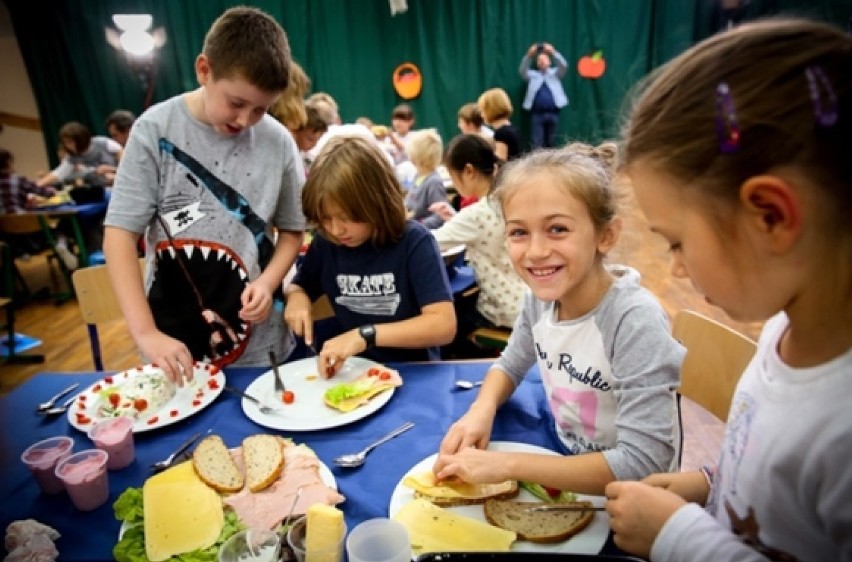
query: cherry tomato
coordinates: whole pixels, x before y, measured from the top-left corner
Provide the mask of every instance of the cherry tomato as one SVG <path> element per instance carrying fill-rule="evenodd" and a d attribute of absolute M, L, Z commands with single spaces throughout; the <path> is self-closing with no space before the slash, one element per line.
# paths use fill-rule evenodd
<path fill-rule="evenodd" d="M 380 369 L 376 368 L 370 368 L 367 372 L 368 376 L 377 376 L 381 373 Z"/>
<path fill-rule="evenodd" d="M 148 406 L 148 402 L 144 399 L 141 398 L 134 400 L 134 408 L 138 411 L 144 411 Z"/>
<path fill-rule="evenodd" d="M 385 371 L 386 372 L 382 372 L 379 376 L 379 379 L 385 381 L 389 380 L 391 377 L 390 373 Z"/>
<path fill-rule="evenodd" d="M 119 394 L 117 393 L 112 393 L 108 395 L 108 400 L 110 404 L 113 408 L 115 408 L 119 405 L 121 398 Z"/>
<path fill-rule="evenodd" d="M 551 498 L 556 498 L 560 496 L 561 492 L 561 490 L 554 488 L 546 486 L 543 486 L 544 489 L 548 494 Z"/>
<path fill-rule="evenodd" d="M 285 391 L 282 395 L 282 401 L 286 404 L 291 404 L 295 401 L 295 396 L 293 392 L 291 391 Z"/>

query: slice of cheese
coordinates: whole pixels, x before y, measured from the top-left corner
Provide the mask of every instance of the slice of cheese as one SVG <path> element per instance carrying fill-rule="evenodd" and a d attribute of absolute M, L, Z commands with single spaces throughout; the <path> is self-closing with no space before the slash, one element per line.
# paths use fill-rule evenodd
<path fill-rule="evenodd" d="M 414 555 L 432 552 L 486 552 L 509 551 L 516 538 L 516 533 L 502 529 L 474 519 L 456 514 L 446 509 L 439 507 L 424 499 L 415 499 L 402 507 L 392 518 L 402 524 L 408 531 Z"/>
<path fill-rule="evenodd" d="M 345 523 L 342 511 L 335 507 L 324 504 L 316 503 L 308 508 L 306 519 L 306 527 L 305 548 L 306 562 L 340 562 L 342 550 L 341 546 L 345 532 Z"/>
<path fill-rule="evenodd" d="M 429 471 L 409 475 L 403 479 L 402 484 L 427 497 L 447 500 L 462 499 L 488 498 L 507 493 L 517 486 L 516 481 L 508 480 L 500 483 L 480 484 L 468 483 L 457 479 L 445 480 L 439 483 L 436 481 L 434 473 Z"/>
<path fill-rule="evenodd" d="M 215 543 L 224 525 L 224 514 L 220 496 L 197 477 L 191 462 L 184 462 L 146 480 L 143 486 L 144 528 L 146 555 L 153 562 L 160 562 L 174 555 L 209 547 Z"/>

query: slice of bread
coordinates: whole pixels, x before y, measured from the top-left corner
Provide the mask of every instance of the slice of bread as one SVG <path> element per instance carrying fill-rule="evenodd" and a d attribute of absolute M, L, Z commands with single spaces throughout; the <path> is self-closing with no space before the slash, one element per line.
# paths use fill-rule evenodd
<path fill-rule="evenodd" d="M 488 499 L 483 506 L 486 519 L 493 525 L 517 533 L 517 539 L 538 543 L 555 543 L 564 541 L 584 529 L 594 517 L 594 511 L 562 511 L 528 512 L 528 508 L 548 504 L 544 502 L 525 502 Z M 581 505 L 592 506 L 591 502 L 575 502 L 571 505 Z"/>
<path fill-rule="evenodd" d="M 209 435 L 198 444 L 192 455 L 193 466 L 200 479 L 210 487 L 221 492 L 238 492 L 243 488 L 245 481 L 244 475 L 234 461 L 229 450 L 219 435 Z"/>
<path fill-rule="evenodd" d="M 281 443 L 276 436 L 267 434 L 257 434 L 245 438 L 242 443 L 242 448 L 248 486 L 251 492 L 258 492 L 268 487 L 280 477 L 284 464 L 284 457 Z"/>
<path fill-rule="evenodd" d="M 484 484 L 475 484 L 467 483 L 457 479 L 449 479 L 437 483 L 431 470 L 426 472 L 413 474 L 405 477 L 402 484 L 414 490 L 414 498 L 423 498 L 438 506 L 445 507 L 480 504 L 491 498 L 498 499 L 510 499 L 516 497 L 519 492 L 518 480 L 508 480 L 500 483 Z"/>

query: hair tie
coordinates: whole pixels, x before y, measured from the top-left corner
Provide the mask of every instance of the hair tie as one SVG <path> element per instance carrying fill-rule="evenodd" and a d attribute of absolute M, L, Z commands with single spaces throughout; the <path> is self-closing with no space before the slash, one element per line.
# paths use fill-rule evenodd
<path fill-rule="evenodd" d="M 716 88 L 716 130 L 720 151 L 725 154 L 729 154 L 737 152 L 740 147 L 740 129 L 730 89 L 726 82 L 720 82 Z"/>
<path fill-rule="evenodd" d="M 814 117 L 818 125 L 824 128 L 829 128 L 836 124 L 838 119 L 837 98 L 830 82 L 820 66 L 815 65 L 805 68 L 805 74 L 808 81 L 809 90 L 814 112 Z M 821 94 L 821 90 L 824 92 L 825 100 Z"/>

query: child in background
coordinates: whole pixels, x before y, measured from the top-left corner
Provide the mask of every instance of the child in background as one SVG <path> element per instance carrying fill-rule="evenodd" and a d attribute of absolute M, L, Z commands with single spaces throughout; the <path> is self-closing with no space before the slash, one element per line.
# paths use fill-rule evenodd
<path fill-rule="evenodd" d="M 767 560 L 852 560 L 852 417 L 848 406 L 852 388 L 852 179 L 849 151 L 852 141 L 852 37 L 829 25 L 798 20 L 779 19 L 742 25 L 697 44 L 656 72 L 636 104 L 625 132 L 625 167 L 652 230 L 663 236 L 671 246 L 673 277 L 686 278 L 711 302 L 740 322 L 766 320 L 755 357 L 743 373 L 733 399 L 717 467 L 698 472 L 653 475 L 643 483 L 619 482 L 606 487 L 607 507 L 618 547 L 651 559 L 668 561 Z"/>
<path fill-rule="evenodd" d="M 37 183 L 40 187 L 74 181 L 78 181 L 92 185 L 112 185 L 114 180 L 116 168 L 122 156 L 123 150 L 121 145 L 112 139 L 101 136 L 93 136 L 86 126 L 77 122 L 69 122 L 62 126 L 59 132 L 60 142 L 66 154 L 58 167 L 39 179 Z"/>
<path fill-rule="evenodd" d="M 504 162 L 515 158 L 522 153 L 522 145 L 519 134 L 509 120 L 513 110 L 511 102 L 506 92 L 500 88 L 493 88 L 481 94 L 477 103 L 484 120 L 493 130 L 493 139 L 495 143 L 495 155 Z"/>
<path fill-rule="evenodd" d="M 409 159 L 406 150 L 407 139 L 413 128 L 415 122 L 415 118 L 413 110 L 409 104 L 404 103 L 395 107 L 392 112 L 392 118 L 391 125 L 393 130 L 389 134 L 386 139 L 387 148 L 393 157 L 396 165 Z"/>
<path fill-rule="evenodd" d="M 409 217 L 431 229 L 439 227 L 444 221 L 441 215 L 429 210 L 436 203 L 449 203 L 443 181 L 437 169 L 441 162 L 443 147 L 441 139 L 437 132 L 433 129 L 424 129 L 411 134 L 406 144 L 406 148 L 410 161 L 416 168 L 416 176 L 405 196 L 405 206 L 409 213 Z"/>
<path fill-rule="evenodd" d="M 301 155 L 306 173 L 308 173 L 311 162 L 308 156 L 309 152 L 316 146 L 319 140 L 327 130 L 328 126 L 325 120 L 321 118 L 320 114 L 314 104 L 309 102 L 305 103 L 306 119 L 305 123 L 297 129 L 291 131 L 291 132 Z"/>
<path fill-rule="evenodd" d="M 298 130 L 306 124 L 307 120 L 305 98 L 311 86 L 310 79 L 298 63 L 291 61 L 288 76 L 288 83 L 285 90 L 268 110 L 271 115 L 291 131 Z"/>
<path fill-rule="evenodd" d="M 236 7 L 225 11 L 211 26 L 195 65 L 200 88 L 151 107 L 134 124 L 108 209 L 104 245 L 111 281 L 129 328 L 145 359 L 160 365 L 175 382 L 192 376 L 194 360 L 209 361 L 217 365 L 269 365 L 269 350 L 283 360 L 295 344 L 279 313 L 273 313 L 273 299 L 300 249 L 305 224 L 298 199 L 305 175 L 293 140 L 284 127 L 266 112 L 287 87 L 291 59 L 287 36 L 275 20 L 256 8 Z M 144 232 L 146 236 L 146 277 L 144 285 L 137 262 L 137 241 Z"/>
<path fill-rule="evenodd" d="M 463 134 L 480 134 L 484 137 L 490 139 L 494 137 L 494 132 L 484 124 L 483 118 L 478 105 L 475 103 L 467 103 L 460 108 L 457 115 L 458 119 L 457 123 L 458 127 Z"/>
<path fill-rule="evenodd" d="M 600 495 L 612 480 L 634 479 L 677 467 L 680 438 L 676 394 L 684 349 L 672 338 L 667 315 L 656 298 L 640 285 L 639 273 L 630 267 L 604 264 L 605 256 L 618 240 L 621 224 L 615 208 L 616 193 L 611 185 L 610 166 L 615 157 L 615 146 L 611 143 L 595 148 L 577 144 L 558 150 L 543 150 L 504 165 L 494 195 L 502 208 L 509 256 L 517 272 L 530 288 L 505 351 L 489 370 L 476 400 L 444 437 L 434 471 L 438 479 L 454 476 L 473 483 L 498 482 L 512 478 L 558 489 Z M 486 451 L 497 409 L 506 402 L 536 361 L 555 423 L 555 430 L 568 455 L 562 456 Z"/>
<path fill-rule="evenodd" d="M 304 337 L 306 344 L 319 347 L 319 371 L 325 376 L 336 374 L 349 356 L 362 355 L 379 362 L 436 360 L 440 358 L 438 347 L 451 341 L 455 333 L 455 317 L 449 283 L 437 243 L 428 231 L 418 223 L 406 220 L 401 188 L 385 155 L 371 140 L 358 136 L 330 139 L 315 162 L 302 194 L 303 209 L 310 222 L 317 226 L 319 233 L 313 240 L 292 283 L 286 288 L 287 302 L 284 314 L 286 321 L 296 334 Z M 313 324 L 310 304 L 325 293 L 336 315 Z"/>
<path fill-rule="evenodd" d="M 119 109 L 112 112 L 107 118 L 105 124 L 109 137 L 123 147 L 126 145 L 132 125 L 136 118 L 135 114 L 127 110 Z"/>
<path fill-rule="evenodd" d="M 467 258 L 476 273 L 479 289 L 474 310 L 457 310 L 459 328 L 453 346 L 458 356 L 475 356 L 481 354 L 467 338 L 478 327 L 512 327 L 520 311 L 525 285 L 514 269 L 506 249 L 503 223 L 495 203 L 488 198 L 499 162 L 494 154 L 492 145 L 479 134 L 458 135 L 450 142 L 444 161 L 454 185 L 462 196 L 477 200 L 456 214 L 445 217 L 447 221 L 433 233 L 440 245 L 465 244 Z"/>

